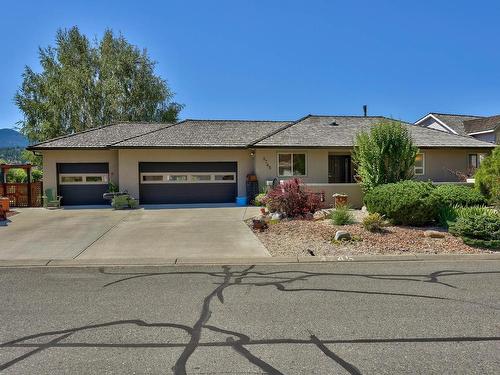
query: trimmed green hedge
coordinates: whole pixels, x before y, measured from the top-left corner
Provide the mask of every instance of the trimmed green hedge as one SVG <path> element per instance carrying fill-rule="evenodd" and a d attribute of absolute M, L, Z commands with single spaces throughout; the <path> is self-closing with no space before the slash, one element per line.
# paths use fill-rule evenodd
<path fill-rule="evenodd" d="M 475 246 L 481 243 L 490 247 L 500 242 L 500 214 L 485 208 L 482 211 L 473 209 L 472 210 L 466 209 L 461 213 L 459 212 L 456 222 L 450 224 L 449 231 L 453 235 L 462 237 L 464 242 L 469 241 L 470 243 L 475 242 Z"/>
<path fill-rule="evenodd" d="M 369 212 L 376 212 L 384 216 L 395 224 L 422 226 L 431 223 L 437 219 L 440 203 L 438 195 L 434 194 L 435 188 L 431 183 L 408 180 L 400 182 L 382 185 L 375 187 L 366 194 L 364 200 Z"/>
<path fill-rule="evenodd" d="M 440 185 L 435 188 L 433 193 L 438 199 L 442 203 L 451 207 L 456 206 L 481 206 L 487 204 L 487 200 L 479 191 L 467 186 L 461 185 L 454 185 L 448 184 L 446 185 Z"/>

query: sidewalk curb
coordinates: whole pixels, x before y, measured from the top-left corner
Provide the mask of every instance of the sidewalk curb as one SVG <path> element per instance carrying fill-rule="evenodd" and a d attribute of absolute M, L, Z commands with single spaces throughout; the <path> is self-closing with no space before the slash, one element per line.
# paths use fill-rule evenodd
<path fill-rule="evenodd" d="M 477 261 L 500 260 L 500 253 L 493 254 L 422 254 L 400 255 L 369 255 L 353 256 L 303 257 L 255 257 L 227 258 L 178 258 L 174 259 L 160 258 L 97 259 L 31 259 L 9 260 L 0 260 L 0 268 L 37 268 L 88 267 L 108 267 L 115 266 L 119 267 L 138 266 L 199 266 L 204 265 L 208 266 L 225 265 L 270 265 L 287 264 L 354 263 L 392 262 L 437 261 Z"/>

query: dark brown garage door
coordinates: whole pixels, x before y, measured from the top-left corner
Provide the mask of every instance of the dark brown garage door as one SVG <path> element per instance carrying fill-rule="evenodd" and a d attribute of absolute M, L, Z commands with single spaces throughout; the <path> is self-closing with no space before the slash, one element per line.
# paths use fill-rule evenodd
<path fill-rule="evenodd" d="M 140 189 L 140 204 L 175 204 L 198 203 L 234 203 L 237 193 L 237 162 L 140 162 L 139 167 Z"/>
<path fill-rule="evenodd" d="M 109 168 L 108 163 L 57 163 L 58 194 L 62 196 L 62 205 L 93 205 L 110 204 L 102 198 L 103 194 L 108 191 L 109 177 Z"/>

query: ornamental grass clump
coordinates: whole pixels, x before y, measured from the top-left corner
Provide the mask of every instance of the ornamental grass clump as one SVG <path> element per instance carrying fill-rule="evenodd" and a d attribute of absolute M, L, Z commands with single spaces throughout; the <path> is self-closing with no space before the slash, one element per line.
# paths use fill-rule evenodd
<path fill-rule="evenodd" d="M 385 231 L 384 227 L 388 225 L 387 224 L 383 217 L 378 213 L 370 213 L 369 215 L 364 218 L 362 223 L 364 228 L 370 232 L 375 233 L 382 233 Z"/>
<path fill-rule="evenodd" d="M 331 212 L 330 217 L 334 225 L 346 225 L 353 224 L 355 221 L 353 213 L 350 210 L 348 205 L 340 205 L 337 207 L 332 211 Z"/>

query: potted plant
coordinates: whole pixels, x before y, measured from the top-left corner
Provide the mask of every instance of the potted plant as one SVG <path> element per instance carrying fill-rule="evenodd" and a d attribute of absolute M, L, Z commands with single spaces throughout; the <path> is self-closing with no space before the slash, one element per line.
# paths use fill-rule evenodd
<path fill-rule="evenodd" d="M 7 197 L 0 197 L 0 207 L 3 211 L 8 212 L 10 209 L 10 205 L 9 198 Z"/>

